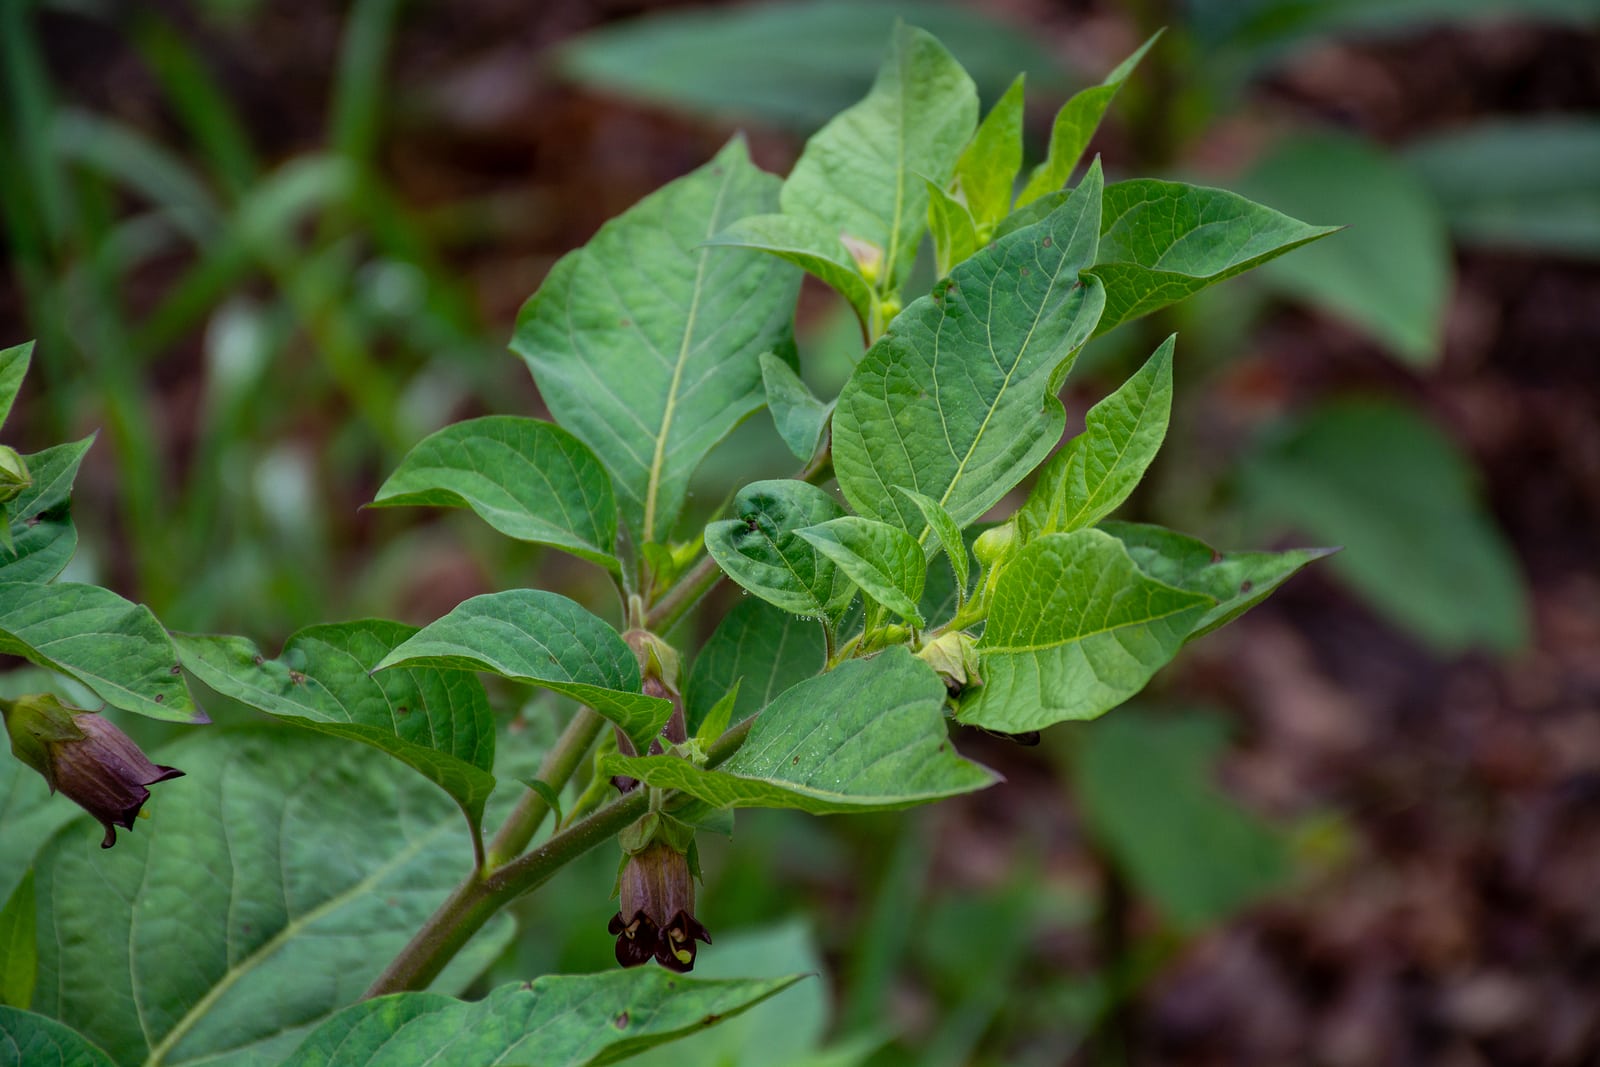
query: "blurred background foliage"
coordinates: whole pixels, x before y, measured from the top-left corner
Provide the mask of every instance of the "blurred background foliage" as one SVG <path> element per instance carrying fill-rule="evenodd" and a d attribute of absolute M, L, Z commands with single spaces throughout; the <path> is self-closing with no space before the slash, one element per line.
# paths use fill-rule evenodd
<path fill-rule="evenodd" d="M 1095 145 L 1112 176 L 1169 175 L 1222 185 L 1342 234 L 1095 344 L 1067 390 L 1080 416 L 1171 329 L 1180 330 L 1178 410 L 1161 461 L 1124 516 L 1165 522 L 1227 548 L 1282 543 L 1342 544 L 1346 550 L 1163 673 L 1144 702 L 1025 750 L 979 735 L 959 743 L 1009 776 L 1000 790 L 904 817 L 816 820 L 777 811 L 743 815 L 736 843 L 706 843 L 706 974 L 816 971 L 825 976 L 656 1062 L 798 1064 L 1318 1063 L 1581 1064 L 1600 1050 L 1600 431 L 1600 7 L 1590 0 L 1021 0 L 965 4 L 824 0 L 703 5 L 617 0 L 467 0 L 461 3 L 41 0 L 0 4 L 0 195 L 9 272 L 0 288 L 0 345 L 38 336 L 35 368 L 10 427 L 23 451 L 100 430 L 75 498 L 81 544 L 70 574 L 144 600 L 173 629 L 245 632 L 269 648 L 308 622 L 376 614 L 424 623 L 478 591 L 541 583 L 610 611 L 599 577 L 498 538 L 465 515 L 361 509 L 406 448 L 447 421 L 487 412 L 544 413 L 523 366 L 503 352 L 513 314 L 556 258 L 647 191 L 699 164 L 740 127 L 762 165 L 784 172 L 806 134 L 865 91 L 896 16 L 945 39 L 991 102 L 1019 70 L 1028 72 L 1030 150 L 1040 155 L 1054 106 L 1162 25 L 1168 30 L 1120 97 Z M 493 978 L 609 966 L 610 856 L 592 856 L 521 907 L 525 933 Z M 793 467 L 765 414 L 756 416 L 704 465 L 682 533 L 690 533 L 743 482 Z M 826 396 L 842 385 L 861 346 L 842 305 L 808 286 L 799 320 L 807 380 Z M 538 704 L 507 720 L 508 748 L 533 762 L 555 712 Z"/>

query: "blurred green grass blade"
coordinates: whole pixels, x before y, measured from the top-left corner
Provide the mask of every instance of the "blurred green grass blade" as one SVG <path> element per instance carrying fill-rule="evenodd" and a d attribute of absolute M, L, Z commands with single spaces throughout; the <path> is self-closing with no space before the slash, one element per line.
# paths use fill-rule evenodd
<path fill-rule="evenodd" d="M 1193 714 L 1172 718 L 1125 711 L 1084 728 L 1073 761 L 1073 784 L 1087 827 L 1136 887 L 1171 921 L 1186 932 L 1199 932 L 1282 884 L 1292 871 L 1286 839 L 1223 795 L 1209 780 L 1224 743 L 1224 723 L 1215 716 Z"/>
<path fill-rule="evenodd" d="M 1020 70 L 1027 72 L 1031 87 L 1046 92 L 1063 89 L 1062 62 L 1024 31 L 971 8 L 910 0 L 855 2 L 851 0 L 812 0 L 751 5 L 737 8 L 655 14 L 596 30 L 562 47 L 555 57 L 563 73 L 602 92 L 618 93 L 699 113 L 753 118 L 809 133 L 863 96 L 870 85 L 896 18 L 928 31 L 945 44 L 972 76 L 985 100 L 996 100 Z"/>
<path fill-rule="evenodd" d="M 45 238 L 52 247 L 60 242 L 69 227 L 68 189 L 50 147 L 52 97 L 48 75 L 43 63 L 44 53 L 31 29 L 31 5 L 23 2 L 0 3 L 0 68 L 4 71 L 5 101 L 11 128 L 7 132 L 7 157 L 19 161 L 28 178 L 27 184 L 36 202 Z"/>
<path fill-rule="evenodd" d="M 54 115 L 51 124 L 51 146 L 63 161 L 84 165 L 139 194 L 167 212 L 176 226 L 200 246 L 212 240 L 222 224 L 219 208 L 207 186 L 195 177 L 184 161 L 141 132 L 126 124 L 75 108 L 63 108 Z"/>
<path fill-rule="evenodd" d="M 1408 365 L 1431 366 L 1441 357 L 1443 321 L 1453 279 L 1450 243 L 1443 218 L 1430 190 L 1405 166 L 1366 141 L 1333 132 L 1307 132 L 1284 138 L 1236 184 L 1239 191 L 1295 217 L 1349 227 L 1334 240 L 1319 242 L 1263 266 L 1258 277 L 1272 288 L 1321 308 L 1363 330 Z M 1600 162 L 1597 158 L 1587 190 L 1600 234 Z M 1500 166 L 1522 167 L 1509 159 Z"/>
<path fill-rule="evenodd" d="M 898 827 L 871 901 L 871 909 L 862 923 L 851 958 L 852 966 L 843 997 L 841 1031 L 845 1033 L 865 1032 L 881 1027 L 889 1014 L 890 994 L 917 925 L 919 900 L 932 859 L 932 849 L 922 828 L 925 820 L 908 818 Z"/>
<path fill-rule="evenodd" d="M 1530 629 L 1528 596 L 1514 550 L 1481 502 L 1471 461 L 1439 428 L 1413 410 L 1388 400 L 1345 399 L 1327 403 L 1283 427 L 1276 438 L 1262 442 L 1244 464 L 1240 485 L 1257 524 L 1298 529 L 1325 543 L 1345 546 L 1328 564 L 1381 614 L 1442 652 L 1458 652 L 1474 646 L 1508 653 L 1526 645 Z"/>
<path fill-rule="evenodd" d="M 330 142 L 333 150 L 360 167 L 372 162 L 376 147 L 384 87 L 384 65 L 397 16 L 400 0 L 357 0 L 348 19 L 342 44 L 330 116 Z"/>
<path fill-rule="evenodd" d="M 257 179 L 260 167 L 246 131 L 227 96 L 197 51 L 168 23 L 156 16 L 145 16 L 133 28 L 133 39 L 144 59 L 161 84 L 167 100 L 221 185 L 235 197 L 242 195 Z"/>
<path fill-rule="evenodd" d="M 1431 138 L 1411 147 L 1406 158 L 1437 199 L 1453 232 L 1464 242 L 1522 248 L 1600 259 L 1600 119 L 1590 115 L 1480 123 Z"/>

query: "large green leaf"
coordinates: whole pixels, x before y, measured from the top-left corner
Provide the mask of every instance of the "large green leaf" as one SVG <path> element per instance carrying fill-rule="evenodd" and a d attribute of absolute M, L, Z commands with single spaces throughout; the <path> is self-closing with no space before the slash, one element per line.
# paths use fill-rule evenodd
<path fill-rule="evenodd" d="M 1539 249 L 1592 258 L 1600 256 L 1600 180 L 1600 120 L 1589 114 L 1485 123 L 1465 127 L 1421 141 L 1407 150 L 1406 157 L 1438 202 L 1452 231 L 1463 240 L 1482 244 Z"/>
<path fill-rule="evenodd" d="M 1119 324 L 1177 302 L 1205 288 L 1336 231 L 1338 227 L 1314 227 L 1227 191 L 1151 179 L 1140 179 L 1112 184 L 1105 189 L 1101 241 L 1093 272 L 1106 286 L 1105 308 L 1096 331 L 1103 334 Z"/>
<path fill-rule="evenodd" d="M 522 589 L 482 595 L 466 601 L 395 648 L 376 665 L 376 671 L 406 665 L 485 671 L 567 695 L 589 706 L 619 726 L 637 744 L 648 745 L 671 715 L 671 702 L 642 694 L 638 661 L 632 650 L 609 625 L 570 599 L 547 591 Z"/>
<path fill-rule="evenodd" d="M 963 722 L 1012 734 L 1035 730 L 1063 721 L 1094 718 L 1138 692 L 1180 649 L 1186 638 L 1216 602 L 1209 596 L 1169 586 L 1143 574 L 1118 540 L 1096 529 L 1048 535 L 1030 543 L 1000 572 L 984 633 L 979 642 L 981 684 L 963 704 L 957 717 Z"/>
<path fill-rule="evenodd" d="M 858 513 L 920 531 L 924 520 L 916 507 L 893 490 L 899 485 L 937 500 L 961 526 L 974 522 L 1042 460 L 1064 429 L 1064 411 L 1054 395 L 1057 375 L 1089 337 L 1100 314 L 1103 292 L 1097 284 L 1080 283 L 1077 272 L 1094 262 L 1101 195 L 1100 170 L 1095 165 L 1068 200 L 1039 224 L 1015 231 L 959 265 L 929 295 L 912 303 L 864 356 L 839 397 L 833 421 L 833 460 L 841 490 Z"/>
<path fill-rule="evenodd" d="M 830 1059 L 818 1052 L 828 1031 L 833 995 L 827 980 L 805 982 L 731 1020 L 720 1021 L 714 1028 L 629 1059 L 627 1067 L 682 1067 L 693 1064 L 745 1067 L 854 1067 L 854 1061 Z M 725 937 L 719 929 L 714 950 L 700 953 L 693 972 L 699 979 L 774 978 L 795 974 L 827 975 L 827 968 L 809 922 L 798 916 L 776 925 L 741 930 Z"/>
<path fill-rule="evenodd" d="M 1032 492 L 1018 514 L 1030 533 L 1068 532 L 1093 525 L 1120 505 L 1139 483 L 1165 437 L 1171 409 L 1173 338 L 1167 338 L 1137 374 L 1087 412 L 1085 430 L 1067 443 L 1043 468 Z"/>
<path fill-rule="evenodd" d="M 0 826 L 5 828 L 0 835 L 0 900 L 8 899 L 30 867 L 35 854 L 59 828 L 81 814 L 81 810 L 65 797 L 52 795 L 42 776 L 10 755 L 9 746 L 0 741 L 0 804 Z M 43 685 L 7 690 L 6 696 L 13 697 L 30 692 L 47 691 Z M 26 668 L 18 674 L 30 671 L 46 674 L 41 668 Z"/>
<path fill-rule="evenodd" d="M 880 294 L 897 293 L 908 275 L 927 224 L 928 196 L 926 180 L 942 186 L 950 180 L 956 161 L 977 126 L 978 102 L 973 81 L 939 41 L 923 30 L 901 24 L 896 27 L 888 53 L 870 92 L 858 103 L 840 113 L 810 138 L 781 190 L 782 213 L 816 222 L 833 234 L 873 245 L 882 259 L 873 274 Z"/>
<path fill-rule="evenodd" d="M 796 532 L 826 556 L 869 597 L 916 626 L 926 625 L 917 607 L 925 583 L 927 563 L 920 545 L 910 534 L 898 527 L 858 516 L 843 516 Z"/>
<path fill-rule="evenodd" d="M 562 47 L 557 57 L 563 71 L 610 94 L 623 93 L 697 112 L 780 123 L 807 134 L 856 101 L 870 86 L 897 17 L 924 28 L 947 44 L 989 99 L 999 94 L 1020 69 L 1052 87 L 1061 83 L 1062 58 L 1035 35 L 976 8 L 924 0 L 779 0 L 724 9 L 676 9 L 603 26 Z"/>
<path fill-rule="evenodd" d="M 1102 523 L 1099 529 L 1120 540 L 1142 573 L 1165 584 L 1210 596 L 1218 603 L 1201 618 L 1185 640 L 1194 640 L 1248 611 L 1310 562 L 1328 556 L 1337 550 L 1325 548 L 1295 549 L 1278 552 L 1220 552 L 1200 540 L 1154 525 L 1117 522 Z"/>
<path fill-rule="evenodd" d="M 210 721 L 194 704 L 181 675 L 178 655 L 168 635 L 149 610 L 100 587 L 73 583 L 48 584 L 0 582 L 0 653 L 20 656 L 75 678 L 112 706 L 158 719 L 195 723 Z"/>
<path fill-rule="evenodd" d="M 1077 93 L 1064 104 L 1055 117 L 1045 160 L 1033 170 L 1023 188 L 1017 195 L 1016 206 L 1021 207 L 1063 188 L 1076 168 L 1116 94 L 1160 35 L 1159 31 L 1106 76 L 1102 83 Z"/>
<path fill-rule="evenodd" d="M 471 866 L 472 854 L 455 808 L 447 799 L 413 776 L 396 774 L 389 758 L 373 750 L 283 726 L 201 731 L 160 751 L 157 760 L 184 768 L 188 776 L 163 784 L 147 807 L 154 816 L 110 851 L 100 851 L 81 819 L 58 835 L 38 858 L 40 977 L 35 1006 L 81 1031 L 123 1065 L 274 1064 L 311 1028 L 357 998 Z M 510 922 L 491 925 L 438 980 L 443 991 L 458 991 L 509 941 Z"/>
<path fill-rule="evenodd" d="M 589 975 L 550 975 L 498 988 L 481 1001 L 465 1002 L 434 994 L 404 993 L 350 1006 L 311 1034 L 282 1067 L 412 1067 L 420 1063 L 487 1064 L 522 1063 L 548 1067 L 574 1067 L 615 1062 L 637 1052 L 712 1026 L 724 1017 L 734 1016 L 801 981 L 802 975 L 771 979 L 694 980 L 651 967 Z"/>
<path fill-rule="evenodd" d="M 1345 546 L 1329 565 L 1387 617 L 1447 653 L 1478 645 L 1508 652 L 1529 640 L 1530 609 L 1515 553 L 1481 503 L 1471 462 L 1437 427 L 1409 409 L 1392 402 L 1354 399 L 1334 402 L 1310 412 L 1259 446 L 1242 468 L 1242 486 L 1259 524 L 1273 528 L 1292 527 L 1322 542 Z"/>
<path fill-rule="evenodd" d="M 736 723 L 764 709 L 777 695 L 823 669 L 826 651 L 823 630 L 813 619 L 797 616 L 760 599 L 742 599 L 723 618 L 694 659 L 684 687 L 685 716 L 690 733 L 696 732 L 709 711 L 736 683 L 739 687 L 730 722 Z"/>
<path fill-rule="evenodd" d="M 389 653 L 419 631 L 414 627 L 378 619 L 308 627 L 289 637 L 279 658 L 268 661 L 251 641 L 242 637 L 179 635 L 174 636 L 185 668 L 214 690 L 250 706 L 325 733 L 352 738 L 389 753 L 441 787 L 460 804 L 474 828 L 480 825 L 485 801 L 494 788 L 494 722 L 485 692 L 475 674 L 417 666 L 373 673 L 373 668 Z"/>
<path fill-rule="evenodd" d="M 1292 869 L 1286 840 L 1219 792 L 1210 779 L 1224 739 L 1221 719 L 1196 715 L 1158 719 L 1148 714 L 1117 714 L 1086 728 L 1075 751 L 1073 785 L 1089 829 L 1139 890 L 1182 930 L 1196 933 L 1285 882 Z"/>
<path fill-rule="evenodd" d="M 733 499 L 734 518 L 708 524 L 705 533 L 706 548 L 722 569 L 739 585 L 782 609 L 800 615 L 819 617 L 839 615 L 849 603 L 854 590 L 848 578 L 840 573 L 834 562 L 798 534 L 799 529 L 843 516 L 844 510 L 825 490 L 798 480 L 769 480 L 747 484 Z"/>
<path fill-rule="evenodd" d="M 30 341 L 0 350 L 0 426 L 6 421 L 29 368 L 34 345 L 34 341 Z"/>
<path fill-rule="evenodd" d="M 438 431 L 417 444 L 378 491 L 373 506 L 417 505 L 470 508 L 498 531 L 515 539 L 557 547 L 612 569 L 619 567 L 614 554 L 617 523 L 615 500 L 607 474 L 588 447 L 560 427 L 528 417 L 490 416 L 458 422 Z"/>
<path fill-rule="evenodd" d="M 33 483 L 4 507 L 9 517 L 12 543 L 9 549 L 0 545 L 0 582 L 47 582 L 56 577 L 71 559 L 77 545 L 77 535 L 70 518 L 71 489 L 81 461 L 95 439 L 91 437 L 75 443 L 55 446 L 25 458 Z"/>
<path fill-rule="evenodd" d="M 668 756 L 630 758 L 611 756 L 602 761 L 604 772 L 636 777 L 653 785 L 678 789 L 717 807 L 784 807 L 820 814 L 903 808 L 983 788 L 998 780 L 994 773 L 955 754 L 946 735 L 943 712 L 946 690 L 938 675 L 901 645 L 868 660 L 850 660 L 824 674 L 805 680 L 784 692 L 759 715 L 740 751 L 714 771 L 699 770 L 686 760 Z"/>
<path fill-rule="evenodd" d="M 1361 139 L 1319 132 L 1283 139 L 1237 183 L 1240 191 L 1304 218 L 1320 218 L 1350 226 L 1348 233 L 1265 265 L 1260 277 L 1274 288 L 1312 303 L 1366 331 L 1407 362 L 1428 366 L 1441 355 L 1441 331 L 1452 280 L 1451 249 L 1443 218 L 1427 189 L 1405 166 Z"/>
<path fill-rule="evenodd" d="M 31 1005 L 37 974 L 36 896 L 32 868 L 28 867 L 24 872 L 18 884 L 0 907 L 0 1005 L 26 1009 Z"/>
<path fill-rule="evenodd" d="M 760 353 L 787 350 L 799 272 L 773 259 L 735 250 L 703 247 L 706 240 L 740 218 L 775 208 L 778 180 L 751 165 L 743 140 L 735 138 L 707 165 L 657 191 L 602 227 L 588 245 L 562 258 L 520 312 L 511 347 L 527 361 L 544 399 L 560 423 L 591 448 L 610 473 L 627 526 L 638 543 L 665 542 L 681 510 L 691 473 L 718 442 L 763 402 Z"/>
<path fill-rule="evenodd" d="M 0 1005 L 0 1067 L 115 1067 L 114 1062 L 79 1033 L 53 1019 L 31 1012 Z"/>

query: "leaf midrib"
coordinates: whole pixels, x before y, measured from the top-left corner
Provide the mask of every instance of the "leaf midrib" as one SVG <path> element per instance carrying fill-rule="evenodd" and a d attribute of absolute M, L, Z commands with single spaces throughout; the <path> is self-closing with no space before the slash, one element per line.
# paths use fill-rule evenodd
<path fill-rule="evenodd" d="M 655 537 L 656 509 L 662 470 L 666 456 L 666 444 L 675 415 L 676 404 L 684 367 L 690 354 L 710 249 L 702 246 L 696 252 L 698 258 L 695 280 L 688 315 L 666 398 L 660 429 L 657 435 L 648 479 L 642 530 L 648 540 Z M 723 200 L 734 177 L 732 168 L 725 168 L 723 181 L 719 187 L 702 241 L 708 241 L 719 230 Z"/>
<path fill-rule="evenodd" d="M 167 1033 L 158 1045 L 151 1050 L 142 1067 L 161 1067 L 166 1057 L 206 1015 L 222 996 L 257 965 L 267 959 L 311 924 L 357 898 L 424 850 L 441 834 L 454 825 L 453 820 L 442 821 L 355 885 L 286 923 L 282 930 L 235 966 L 230 966 L 223 976 Z M 130 925 L 130 939 L 136 923 Z M 235 1049 L 250 1047 L 242 1044 Z"/>

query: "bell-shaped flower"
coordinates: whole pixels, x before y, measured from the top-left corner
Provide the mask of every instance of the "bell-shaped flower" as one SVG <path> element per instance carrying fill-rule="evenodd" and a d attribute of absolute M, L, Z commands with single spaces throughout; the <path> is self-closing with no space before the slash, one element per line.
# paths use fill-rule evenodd
<path fill-rule="evenodd" d="M 127 735 L 100 714 L 68 708 L 52 695 L 42 693 L 0 703 L 14 755 L 44 777 L 52 792 L 59 791 L 100 821 L 106 830 L 102 849 L 116 844 L 116 825 L 130 830 L 149 796 L 148 785 L 182 776 L 182 770 L 152 763 Z"/>

